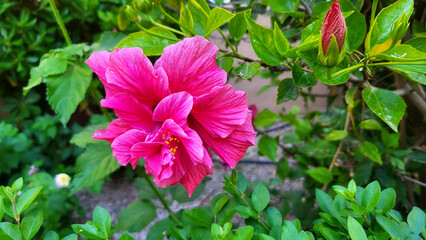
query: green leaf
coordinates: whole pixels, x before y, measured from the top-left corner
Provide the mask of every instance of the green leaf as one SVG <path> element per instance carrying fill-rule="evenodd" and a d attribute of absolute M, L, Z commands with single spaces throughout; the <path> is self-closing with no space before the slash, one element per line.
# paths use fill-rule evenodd
<path fill-rule="evenodd" d="M 333 201 L 331 197 L 326 193 L 323 191 L 319 189 L 315 189 L 315 195 L 318 205 L 323 212 L 330 214 L 331 212 L 331 208 Z"/>
<path fill-rule="evenodd" d="M 293 101 L 297 99 L 302 89 L 298 87 L 291 78 L 288 78 L 281 81 L 279 87 L 278 86 L 278 91 L 276 103 L 277 105 L 288 101 L 293 100 Z"/>
<path fill-rule="evenodd" d="M 1 222 L 5 212 L 3 208 L 3 198 L 4 198 L 1 194 L 0 196 L 0 222 Z"/>
<path fill-rule="evenodd" d="M 125 10 L 125 6 L 122 6 L 119 10 L 117 16 L 117 25 L 119 30 L 121 31 L 125 30 L 130 23 L 130 21 L 127 16 Z"/>
<path fill-rule="evenodd" d="M 362 91 L 362 96 L 368 107 L 381 119 L 390 127 L 396 132 L 398 132 L 398 125 L 403 116 L 405 111 L 406 105 L 403 99 L 399 96 L 391 91 L 377 88 L 373 89 L 367 88 Z"/>
<path fill-rule="evenodd" d="M 42 83 L 43 79 L 42 73 L 39 67 L 35 67 L 31 69 L 30 74 L 30 78 L 26 87 L 23 88 L 23 94 L 26 95 L 33 87 L 37 86 Z"/>
<path fill-rule="evenodd" d="M 213 225 L 212 223 L 211 230 L 211 234 L 212 240 L 222 240 L 224 237 L 224 233 L 223 228 L 219 225 L 214 223 Z"/>
<path fill-rule="evenodd" d="M 317 83 L 317 81 L 315 77 L 311 74 L 303 70 L 301 66 L 297 64 L 295 64 L 292 69 L 292 75 L 295 85 L 299 87 L 311 87 L 316 85 Z"/>
<path fill-rule="evenodd" d="M 108 238 L 108 235 L 110 231 L 111 223 L 111 217 L 108 211 L 103 208 L 99 206 L 96 206 L 96 207 L 93 214 L 93 222 L 97 229 L 98 229 L 105 239 Z"/>
<path fill-rule="evenodd" d="M 218 7 L 214 8 L 210 11 L 206 26 L 206 32 L 204 36 L 208 38 L 211 33 L 225 23 L 232 19 L 235 15 L 222 8 Z"/>
<path fill-rule="evenodd" d="M 243 37 L 247 30 L 247 25 L 245 21 L 244 15 L 246 14 L 250 15 L 251 9 L 236 13 L 234 18 L 231 19 L 228 25 L 229 32 L 230 34 L 234 39 L 236 41 L 240 40 Z"/>
<path fill-rule="evenodd" d="M 199 208 L 195 208 L 187 210 L 186 210 L 182 213 L 189 219 L 190 219 L 195 226 L 199 226 L 210 227 L 212 223 L 212 217 L 205 209 Z"/>
<path fill-rule="evenodd" d="M 381 126 L 376 120 L 372 119 L 368 119 L 363 121 L 359 124 L 360 128 L 368 130 L 382 130 L 382 128 Z"/>
<path fill-rule="evenodd" d="M 123 48 L 138 47 L 142 48 L 144 55 L 149 56 L 158 56 L 162 54 L 164 48 L 167 46 L 178 42 L 179 40 L 173 33 L 167 30 L 160 28 L 151 28 L 150 31 L 162 36 L 165 36 L 165 38 L 156 36 L 146 32 L 138 32 L 132 33 L 121 41 L 117 46 L 119 48 Z"/>
<path fill-rule="evenodd" d="M 191 239 L 198 240 L 210 239 L 211 236 L 210 231 L 209 229 L 203 228 L 196 228 L 191 231 Z"/>
<path fill-rule="evenodd" d="M 289 48 L 289 44 L 287 38 L 286 38 L 276 22 L 274 22 L 274 26 L 273 33 L 274 43 L 277 50 L 281 55 L 285 55 L 284 54 Z"/>
<path fill-rule="evenodd" d="M 376 208 L 381 210 L 383 214 L 384 213 L 391 211 L 395 205 L 396 199 L 396 193 L 394 189 L 392 188 L 386 188 L 386 189 L 382 191 L 380 195 L 380 199 L 376 207 Z"/>
<path fill-rule="evenodd" d="M 367 157 L 371 159 L 373 161 L 381 165 L 382 163 L 381 155 L 377 147 L 372 143 L 368 141 L 365 141 L 361 143 L 361 147 L 360 149 L 362 154 Z"/>
<path fill-rule="evenodd" d="M 121 211 L 121 213 L 119 214 L 117 226 L 116 225 L 117 230 L 126 230 L 132 232 L 138 232 L 145 228 L 157 215 L 156 212 L 156 207 L 151 203 L 147 201 L 138 201 L 133 202 Z"/>
<path fill-rule="evenodd" d="M 84 99 L 86 91 L 89 86 L 92 79 L 92 71 L 85 63 L 80 63 L 79 65 L 75 64 L 70 65 L 66 71 L 62 74 L 58 75 L 50 76 L 46 78 L 47 92 L 47 98 L 49 103 L 53 109 L 59 116 L 60 121 L 65 125 L 68 121 L 71 115 L 76 109 L 79 103 Z"/>
<path fill-rule="evenodd" d="M 404 42 L 405 45 L 409 45 L 417 50 L 421 52 L 426 52 L 426 37 L 417 37 L 413 38 L 408 40 L 409 41 Z"/>
<path fill-rule="evenodd" d="M 254 125 L 258 127 L 265 127 L 271 124 L 280 119 L 278 115 L 268 109 L 265 109 L 260 112 L 259 112 L 254 121 Z"/>
<path fill-rule="evenodd" d="M 393 24 L 394 25 L 400 17 L 404 14 L 409 18 L 413 10 L 413 0 L 400 0 L 384 8 L 380 11 L 375 20 L 372 29 L 370 30 L 371 34 L 371 40 L 370 46 L 372 47 L 376 44 L 383 43 L 391 37 L 391 34 L 394 28 Z"/>
<path fill-rule="evenodd" d="M 227 193 L 221 193 L 223 194 L 219 194 L 214 197 L 213 198 L 211 202 L 211 207 L 213 211 L 214 216 L 216 216 L 228 201 L 229 199 L 229 197 Z"/>
<path fill-rule="evenodd" d="M 22 194 L 19 198 L 16 205 L 16 210 L 19 216 L 33 201 L 37 196 L 41 190 L 43 188 L 41 187 L 36 187 L 31 189 L 30 189 L 23 193 Z"/>
<path fill-rule="evenodd" d="M 367 237 L 365 232 L 363 228 L 359 223 L 359 222 L 352 217 L 350 216 L 348 216 L 348 221 L 347 223 L 349 235 L 350 235 L 351 239 L 356 240 L 367 240 Z"/>
<path fill-rule="evenodd" d="M 47 232 L 46 236 L 45 234 L 44 240 L 59 240 L 59 236 L 56 232 L 52 231 L 48 231 L 50 232 Z"/>
<path fill-rule="evenodd" d="M 46 56 L 48 57 L 42 59 L 39 65 L 38 69 L 43 77 L 47 77 L 50 76 L 64 73 L 67 69 L 68 64 L 66 60 L 62 58 L 59 57 L 59 55 L 51 54 Z"/>
<path fill-rule="evenodd" d="M 158 197 L 156 193 L 150 186 L 150 185 L 145 178 L 136 178 L 134 183 L 134 187 L 136 188 L 138 195 L 140 199 L 157 199 Z M 166 193 L 166 189 L 162 188 L 156 187 L 156 189 L 161 196 L 164 196 Z M 148 181 L 152 181 L 151 176 L 148 176 L 150 180 Z"/>
<path fill-rule="evenodd" d="M 300 0 L 288 0 L 284 1 L 278 0 L 267 0 L 268 4 L 274 11 L 282 13 L 297 12 L 300 2 Z"/>
<path fill-rule="evenodd" d="M 270 200 L 270 196 L 267 188 L 262 184 L 257 184 L 252 194 L 251 199 L 253 204 L 253 208 L 259 213 L 265 209 L 268 204 Z"/>
<path fill-rule="evenodd" d="M 106 239 L 102 237 L 102 236 L 98 231 L 98 230 L 95 226 L 83 224 L 72 224 L 71 226 L 74 232 L 87 238 L 97 240 L 101 240 Z"/>
<path fill-rule="evenodd" d="M 73 179 L 71 185 L 72 185 L 72 189 L 71 193 L 73 194 L 85 187 L 89 187 L 98 181 L 107 177 L 111 173 L 118 169 L 120 166 L 117 161 L 112 155 L 112 151 L 109 143 L 104 141 L 100 141 L 99 143 L 93 144 L 87 147 L 87 148 L 80 157 L 77 158 L 76 167 L 76 174 Z"/>
<path fill-rule="evenodd" d="M 260 233 L 259 235 L 259 239 L 262 240 L 274 240 L 276 239 L 263 233 Z"/>
<path fill-rule="evenodd" d="M 295 238 L 293 237 L 298 235 L 298 231 L 295 225 L 291 222 L 287 220 L 284 221 L 282 236 L 281 234 L 281 240 L 292 240 Z"/>
<path fill-rule="evenodd" d="M 61 239 L 64 240 L 78 240 L 78 235 L 74 233 L 73 234 L 69 234 L 69 235 Z"/>
<path fill-rule="evenodd" d="M 232 57 L 224 57 L 216 60 L 217 64 L 219 67 L 220 68 L 228 73 L 232 69 L 234 61 L 234 58 Z"/>
<path fill-rule="evenodd" d="M 251 208 L 244 205 L 239 205 L 235 207 L 235 211 L 243 218 L 246 219 L 252 217 L 252 218 L 256 218 L 257 216 L 256 212 L 252 209 Z"/>
<path fill-rule="evenodd" d="M 188 8 L 192 15 L 194 24 L 193 31 L 196 35 L 204 36 L 206 33 L 206 27 L 209 14 L 210 11 L 208 5 L 206 7 L 206 4 L 204 0 L 198 0 L 200 1 L 194 0 L 189 0 L 188 3 Z"/>
<path fill-rule="evenodd" d="M 42 224 L 43 216 L 43 212 L 39 209 L 34 209 L 27 214 L 26 214 L 21 223 L 21 230 L 24 240 L 30 240 L 33 238 L 40 228 Z"/>
<path fill-rule="evenodd" d="M 283 219 L 280 212 L 274 207 L 271 206 L 267 208 L 266 212 L 265 217 L 267 220 L 269 224 L 269 226 L 274 227 L 272 226 L 277 226 L 281 227 L 283 222 Z"/>
<path fill-rule="evenodd" d="M 413 47 L 409 45 L 403 44 L 392 47 L 391 49 L 376 55 L 374 56 L 380 59 L 391 61 L 400 62 L 426 61 L 426 53 L 418 51 Z M 425 65 L 426 63 L 426 62 L 422 62 L 424 63 L 418 65 Z"/>
<path fill-rule="evenodd" d="M 322 65 L 317 59 L 318 52 L 318 48 L 311 48 L 313 49 L 298 51 L 297 53 L 311 68 L 318 79 L 322 82 L 328 85 L 338 85 L 346 82 L 349 78 L 350 74 L 347 72 L 338 75 L 330 79 L 328 78 L 327 73 L 327 68 Z M 333 74 L 343 69 L 348 67 L 348 58 L 346 57 L 335 67 L 331 69 Z"/>
<path fill-rule="evenodd" d="M 127 35 L 121 32 L 116 32 L 106 31 L 102 33 L 100 37 L 99 42 L 92 44 L 93 51 L 104 51 L 113 50 L 117 44 L 127 36 Z"/>
<path fill-rule="evenodd" d="M 331 182 L 333 178 L 331 174 L 326 167 L 317 167 L 316 168 L 312 168 L 306 171 L 307 174 L 311 177 L 317 181 L 321 183 L 327 183 Z"/>
<path fill-rule="evenodd" d="M 187 7 L 185 6 L 184 2 L 181 2 L 181 7 L 179 20 L 180 26 L 180 28 L 183 32 L 188 33 L 192 32 L 194 25 L 193 18 L 191 13 Z"/>
<path fill-rule="evenodd" d="M 332 186 L 333 190 L 339 195 L 343 198 L 349 201 L 353 200 L 352 199 L 350 195 L 349 197 L 349 193 L 348 195 L 349 192 L 348 189 L 342 186 L 337 185 L 333 185 L 335 186 Z"/>
<path fill-rule="evenodd" d="M 349 134 L 346 131 L 342 130 L 334 130 L 332 131 L 326 135 L 325 140 L 330 141 L 338 141 L 343 139 Z"/>
<path fill-rule="evenodd" d="M 247 226 L 240 228 L 236 231 L 234 235 L 231 239 L 234 240 L 251 240 L 254 233 L 254 228 L 251 226 Z"/>
<path fill-rule="evenodd" d="M 271 66 L 278 66 L 283 63 L 284 59 L 278 51 L 275 46 L 274 41 L 273 30 L 262 26 L 258 24 L 247 15 L 245 15 L 245 19 L 248 27 L 250 39 L 251 44 L 255 53 L 262 61 Z"/>
<path fill-rule="evenodd" d="M 249 79 L 254 76 L 260 72 L 261 66 L 259 62 L 252 62 L 248 63 L 244 63 L 242 64 L 234 70 L 234 73 L 238 76 L 244 79 Z"/>
<path fill-rule="evenodd" d="M 284 182 L 291 170 L 288 162 L 286 158 L 284 157 L 282 157 L 279 161 L 276 168 L 276 173 L 280 179 Z"/>
<path fill-rule="evenodd" d="M 407 222 L 413 231 L 415 235 L 417 235 L 426 228 L 425 222 L 426 218 L 425 214 L 421 209 L 417 207 L 413 207 L 407 217 Z"/>
<path fill-rule="evenodd" d="M 88 144 L 99 143 L 99 140 L 97 139 L 92 138 L 93 135 L 97 130 L 102 129 L 106 129 L 108 125 L 108 123 L 102 123 L 104 124 L 91 125 L 86 127 L 81 131 L 77 134 L 76 134 L 71 138 L 70 143 L 74 144 L 82 148 L 86 148 Z"/>
<path fill-rule="evenodd" d="M 12 185 L 11 189 L 14 197 L 16 197 L 18 193 L 21 189 L 23 185 L 23 179 L 24 178 L 20 177 L 19 178 L 15 180 L 15 181 Z"/>
<path fill-rule="evenodd" d="M 0 239 L 3 240 L 21 240 L 21 233 L 18 226 L 14 224 L 7 222 L 1 222 L 0 225 Z"/>
<path fill-rule="evenodd" d="M 392 238 L 398 238 L 403 239 L 403 235 L 404 236 L 402 228 L 400 228 L 399 224 L 392 220 L 386 217 L 379 215 L 377 215 L 376 218 L 377 221 L 382 228 L 388 233 L 389 233 Z"/>
<path fill-rule="evenodd" d="M 164 238 L 164 232 L 169 232 L 169 230 L 175 226 L 175 221 L 174 221 L 169 218 L 165 218 L 157 222 L 151 227 L 147 236 L 147 240 L 163 240 Z"/>
<path fill-rule="evenodd" d="M 278 145 L 277 139 L 266 136 L 262 136 L 258 144 L 259 153 L 262 155 L 267 156 L 270 160 L 275 162 L 276 160 Z"/>
<path fill-rule="evenodd" d="M 132 235 L 128 232 L 123 232 L 120 236 L 118 240 L 137 240 L 132 236 L 134 235 Z M 162 235 L 162 232 L 161 233 Z"/>
<path fill-rule="evenodd" d="M 380 199 L 381 191 L 378 181 L 374 181 L 367 185 L 365 189 L 363 190 L 361 198 L 361 206 L 365 207 L 366 211 L 366 213 L 372 212 L 378 204 Z"/>
<path fill-rule="evenodd" d="M 426 85 L 426 78 L 425 74 L 426 70 L 426 61 L 424 65 L 387 65 L 386 67 L 391 70 L 412 81 L 417 82 L 421 84 Z"/>
<path fill-rule="evenodd" d="M 352 8 L 353 12 L 347 17 L 345 19 L 347 29 L 346 44 L 346 50 L 350 52 L 352 52 L 358 48 L 364 41 L 366 35 L 367 27 L 365 16 L 358 11 L 355 7 Z M 346 9 L 344 11 L 348 10 L 350 9 Z M 346 1 L 344 2 L 348 2 L 350 1 Z"/>

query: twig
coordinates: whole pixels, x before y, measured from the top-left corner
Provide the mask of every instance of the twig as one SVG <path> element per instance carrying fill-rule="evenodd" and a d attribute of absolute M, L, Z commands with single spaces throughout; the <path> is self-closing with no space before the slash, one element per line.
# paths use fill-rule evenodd
<path fill-rule="evenodd" d="M 420 186 L 425 187 L 426 187 L 426 183 L 424 183 L 420 181 L 405 175 L 400 176 L 404 179 L 414 183 Z"/>

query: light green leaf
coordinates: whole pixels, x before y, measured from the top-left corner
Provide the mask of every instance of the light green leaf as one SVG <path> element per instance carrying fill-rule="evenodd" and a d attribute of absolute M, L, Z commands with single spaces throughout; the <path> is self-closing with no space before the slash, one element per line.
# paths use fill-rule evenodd
<path fill-rule="evenodd" d="M 283 219 L 281 214 L 277 208 L 271 206 L 269 207 L 268 207 L 265 214 L 265 218 L 266 218 L 268 222 L 271 227 L 276 226 L 281 227 L 283 222 Z"/>
<path fill-rule="evenodd" d="M 158 56 L 162 54 L 164 48 L 169 45 L 176 43 L 180 40 L 171 32 L 167 30 L 160 28 L 151 28 L 150 31 L 162 36 L 165 36 L 166 38 L 155 36 L 146 32 L 138 32 L 132 33 L 121 41 L 117 46 L 119 48 L 123 48 L 138 47 L 142 48 L 144 55 L 149 56 Z"/>
<path fill-rule="evenodd" d="M 25 215 L 26 216 L 22 219 L 21 226 L 21 230 L 24 240 L 31 240 L 38 231 L 40 228 L 42 223 L 43 217 L 43 212 L 39 209 L 33 209 L 32 211 Z"/>
<path fill-rule="evenodd" d="M 44 240 L 59 240 L 59 236 L 56 232 L 52 231 L 48 231 L 50 232 L 47 232 L 46 236 L 45 234 Z"/>
<path fill-rule="evenodd" d="M 374 181 L 374 182 L 369 183 L 366 187 L 362 192 L 361 199 L 361 204 L 365 209 L 366 213 L 372 212 L 378 204 L 380 199 L 381 191 L 378 181 Z"/>
<path fill-rule="evenodd" d="M 228 73 L 232 69 L 234 61 L 234 58 L 232 57 L 224 57 L 216 60 L 217 64 L 219 67 L 220 68 Z"/>
<path fill-rule="evenodd" d="M 121 32 L 116 32 L 106 31 L 102 33 L 100 37 L 99 42 L 92 44 L 93 51 L 104 51 L 113 50 L 117 44 L 127 36 L 127 35 Z"/>
<path fill-rule="evenodd" d="M 368 119 L 363 121 L 359 124 L 360 128 L 370 130 L 382 130 L 382 128 L 381 126 L 376 120 L 372 119 Z"/>
<path fill-rule="evenodd" d="M 356 240 L 367 240 L 367 237 L 363 228 L 359 223 L 359 222 L 352 217 L 350 216 L 348 216 L 348 221 L 347 223 L 349 235 L 350 235 L 351 239 Z"/>
<path fill-rule="evenodd" d="M 259 235 L 259 239 L 262 240 L 274 240 L 276 239 L 263 233 L 260 233 Z"/>
<path fill-rule="evenodd" d="M 295 64 L 292 69 L 292 75 L 295 85 L 299 87 L 311 87 L 316 85 L 317 83 L 317 81 L 315 77 L 311 74 L 303 70 L 301 66 L 297 64 Z"/>
<path fill-rule="evenodd" d="M 302 89 L 298 87 L 291 78 L 288 78 L 281 81 L 279 87 L 278 86 L 278 91 L 276 103 L 277 105 L 287 101 L 294 100 L 293 101 L 297 99 Z"/>
<path fill-rule="evenodd" d="M 381 210 L 383 214 L 384 213 L 391 211 L 395 205 L 396 199 L 396 193 L 394 189 L 390 188 L 387 188 L 381 192 L 380 197 L 379 203 L 377 204 L 376 208 Z"/>
<path fill-rule="evenodd" d="M 327 183 L 331 182 L 333 178 L 331 174 L 326 167 L 316 167 L 316 168 L 312 168 L 306 171 L 307 174 L 317 181 L 321 183 Z"/>
<path fill-rule="evenodd" d="M 120 166 L 117 161 L 112 155 L 112 151 L 109 143 L 105 141 L 101 141 L 98 143 L 90 145 L 81 156 L 77 158 L 76 167 L 76 174 L 73 179 L 71 184 L 72 188 L 72 194 L 80 190 L 85 187 L 89 187 L 98 181 L 106 177 L 111 173 L 118 169 Z"/>
<path fill-rule="evenodd" d="M 235 15 L 222 8 L 220 8 L 216 7 L 211 10 L 207 21 L 205 38 L 206 37 L 207 39 L 211 33 L 225 23 L 232 19 Z"/>
<path fill-rule="evenodd" d="M 289 48 L 289 44 L 287 39 L 284 35 L 280 28 L 276 22 L 274 22 L 274 26 L 273 33 L 274 43 L 277 50 L 281 55 L 285 55 L 284 54 Z"/>
<path fill-rule="evenodd" d="M 78 235 L 74 233 L 72 234 L 70 234 L 63 238 L 61 239 L 64 240 L 78 240 Z"/>
<path fill-rule="evenodd" d="M 254 228 L 251 226 L 247 226 L 240 228 L 236 231 L 234 235 L 231 239 L 234 240 L 251 240 L 254 233 Z"/>
<path fill-rule="evenodd" d="M 0 239 L 3 240 L 21 240 L 21 233 L 18 226 L 14 224 L 7 222 L 1 222 L 0 225 Z"/>
<path fill-rule="evenodd" d="M 426 51 L 426 37 L 417 37 L 413 38 L 408 40 L 409 41 L 404 42 L 405 45 L 409 45 L 419 51 L 425 53 Z"/>
<path fill-rule="evenodd" d="M 43 77 L 39 67 L 35 67 L 31 69 L 30 74 L 30 78 L 26 87 L 23 88 L 23 94 L 26 95 L 33 87 L 37 86 L 42 83 Z"/>
<path fill-rule="evenodd" d="M 52 55 L 48 55 L 48 57 L 42 59 L 40 63 L 38 68 L 41 73 L 42 77 L 46 77 L 58 74 L 64 73 L 67 69 L 68 64 L 66 60 L 61 58 L 57 55 L 51 54 Z"/>
<path fill-rule="evenodd" d="M 409 45 L 403 44 L 392 47 L 391 49 L 376 55 L 374 56 L 380 59 L 397 62 L 405 62 L 422 61 L 426 61 L 426 53 L 417 50 L 413 47 Z M 420 65 L 426 65 L 426 62 L 420 62 L 419 66 Z"/>
<path fill-rule="evenodd" d="M 194 25 L 193 18 L 191 13 L 187 7 L 185 6 L 184 2 L 181 2 L 181 7 L 179 21 L 181 30 L 186 33 L 191 33 L 193 29 Z"/>
<path fill-rule="evenodd" d="M 121 211 L 118 218 L 117 230 L 127 230 L 131 232 L 138 232 L 145 228 L 157 215 L 156 212 L 156 207 L 151 203 L 147 201 L 142 201 L 138 200 L 133 202 Z"/>
<path fill-rule="evenodd" d="M 147 236 L 147 240 L 164 240 L 164 236 L 163 233 L 168 231 L 176 225 L 175 221 L 174 221 L 169 218 L 165 218 L 157 222 L 151 227 Z"/>
<path fill-rule="evenodd" d="M 262 184 L 257 184 L 254 190 L 253 191 L 251 198 L 253 204 L 253 208 L 259 213 L 265 209 L 268 204 L 270 200 L 270 196 L 267 188 Z"/>
<path fill-rule="evenodd" d="M 36 198 L 40 191 L 41 191 L 42 187 L 36 187 L 28 190 L 23 193 L 22 194 L 18 199 L 16 206 L 16 210 L 18 214 L 21 214 L 31 203 Z"/>
<path fill-rule="evenodd" d="M 102 234 L 104 238 L 108 238 L 108 235 L 110 231 L 111 223 L 111 217 L 108 211 L 103 208 L 99 206 L 96 206 L 96 207 L 93 214 L 93 222 L 96 227 L 100 232 L 101 236 Z"/>
<path fill-rule="evenodd" d="M 332 131 L 326 135 L 325 140 L 330 141 L 337 141 L 341 140 L 347 136 L 349 134 L 346 131 L 342 130 L 334 130 Z"/>
<path fill-rule="evenodd" d="M 297 12 L 300 2 L 300 0 L 288 0 L 284 1 L 280 0 L 267 0 L 268 4 L 271 8 L 272 9 L 277 12 L 284 13 L 293 12 Z"/>
<path fill-rule="evenodd" d="M 386 90 L 377 88 L 373 89 L 367 88 L 362 91 L 362 96 L 368 107 L 380 118 L 390 127 L 396 132 L 398 132 L 398 125 L 403 116 L 405 111 L 406 105 L 403 99 L 399 96 L 391 91 Z"/>
<path fill-rule="evenodd" d="M 192 208 L 194 209 L 189 209 L 184 211 L 183 214 L 196 226 L 210 227 L 212 223 L 212 219 L 213 221 L 211 214 L 209 214 L 209 211 L 204 210 L 206 209 L 198 208 Z"/>
<path fill-rule="evenodd" d="M 257 23 L 253 20 L 249 17 L 251 16 L 245 15 L 245 19 L 248 27 L 250 37 L 250 41 L 254 50 L 256 54 L 262 61 L 271 66 L 277 66 L 281 65 L 284 59 L 278 51 L 275 46 L 274 41 L 273 30 L 262 26 Z"/>
<path fill-rule="evenodd" d="M 84 99 L 86 91 L 89 86 L 92 79 L 92 71 L 86 64 L 82 63 L 80 65 L 74 64 L 70 65 L 66 71 L 62 74 L 46 77 L 47 93 L 47 99 L 49 103 L 53 109 L 59 116 L 60 121 L 65 125 L 68 121 L 71 115 L 76 109 L 79 103 Z"/>
<path fill-rule="evenodd" d="M 392 220 L 386 217 L 381 215 L 377 215 L 376 218 L 377 221 L 382 228 L 388 233 L 389 233 L 392 238 L 397 238 L 402 239 L 404 235 L 403 232 L 402 228 L 400 228 L 399 224 Z"/>
<path fill-rule="evenodd" d="M 204 36 L 206 33 L 206 27 L 209 14 L 210 11 L 208 6 L 205 2 L 204 0 L 189 0 L 188 3 L 188 8 L 193 18 L 194 27 L 193 28 L 193 32 L 197 35 Z"/>
<path fill-rule="evenodd" d="M 368 141 L 365 141 L 361 143 L 361 147 L 360 149 L 362 154 L 377 163 L 381 165 L 382 163 L 381 155 L 377 147 L 372 143 Z"/>
<path fill-rule="evenodd" d="M 262 136 L 258 144 L 259 153 L 262 155 L 267 156 L 270 160 L 275 162 L 276 160 L 278 145 L 277 139 L 266 136 Z"/>
<path fill-rule="evenodd" d="M 249 79 L 259 73 L 261 66 L 259 62 L 251 62 L 249 63 L 244 63 L 242 64 L 234 70 L 234 73 L 240 77 L 244 79 Z"/>
<path fill-rule="evenodd" d="M 426 70 L 426 61 L 424 65 L 387 65 L 386 67 L 391 70 L 412 81 L 417 82 L 421 84 L 426 85 L 426 74 L 425 76 Z"/>
<path fill-rule="evenodd" d="M 89 144 L 97 143 L 100 141 L 97 139 L 93 139 L 92 137 L 95 132 L 100 129 L 106 129 L 108 125 L 108 123 L 102 123 L 104 124 L 91 125 L 85 128 L 80 132 L 72 137 L 70 141 L 70 143 L 74 144 L 80 147 L 84 148 Z"/>
<path fill-rule="evenodd" d="M 75 232 L 87 238 L 95 240 L 101 240 L 106 239 L 101 236 L 103 235 L 99 233 L 97 228 L 95 226 L 83 224 L 72 224 L 71 226 L 74 232 Z"/>
<path fill-rule="evenodd" d="M 320 209 L 326 213 L 330 214 L 333 201 L 331 197 L 326 193 L 319 189 L 315 189 L 315 194 L 316 200 Z"/>
<path fill-rule="evenodd" d="M 228 25 L 229 32 L 230 34 L 234 39 L 236 41 L 240 40 L 243 37 L 247 30 L 247 25 L 244 16 L 246 14 L 250 16 L 251 10 L 251 9 L 236 13 L 234 18 L 231 19 Z"/>
<path fill-rule="evenodd" d="M 417 207 L 413 207 L 413 208 L 410 212 L 407 217 L 407 222 L 413 231 L 416 236 L 426 228 L 425 222 L 426 218 L 425 214 L 421 209 Z"/>
<path fill-rule="evenodd" d="M 271 124 L 280 119 L 280 117 L 276 114 L 268 109 L 265 109 L 260 112 L 259 112 L 254 121 L 254 125 L 258 127 L 265 127 Z"/>
<path fill-rule="evenodd" d="M 22 177 L 18 177 L 20 178 L 16 179 L 12 185 L 11 189 L 12 191 L 13 196 L 16 197 L 16 196 L 21 189 L 23 185 L 23 179 Z"/>

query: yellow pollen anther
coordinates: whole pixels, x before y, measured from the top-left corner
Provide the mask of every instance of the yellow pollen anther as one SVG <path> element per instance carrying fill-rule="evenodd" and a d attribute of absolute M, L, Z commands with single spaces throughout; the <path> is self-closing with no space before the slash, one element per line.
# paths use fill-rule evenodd
<path fill-rule="evenodd" d="M 166 144 L 169 144 L 169 141 L 165 141 Z"/>

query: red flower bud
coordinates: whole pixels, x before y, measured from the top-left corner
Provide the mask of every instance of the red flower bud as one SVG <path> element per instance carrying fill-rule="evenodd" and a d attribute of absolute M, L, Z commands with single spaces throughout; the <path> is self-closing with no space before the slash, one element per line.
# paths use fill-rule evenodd
<path fill-rule="evenodd" d="M 327 51 L 333 36 L 334 35 L 336 39 L 339 49 L 339 53 L 342 48 L 345 40 L 346 32 L 346 26 L 344 18 L 340 9 L 339 1 L 333 2 L 331 7 L 327 13 L 322 26 L 321 33 L 322 42 L 321 42 L 324 55 L 325 55 Z"/>

